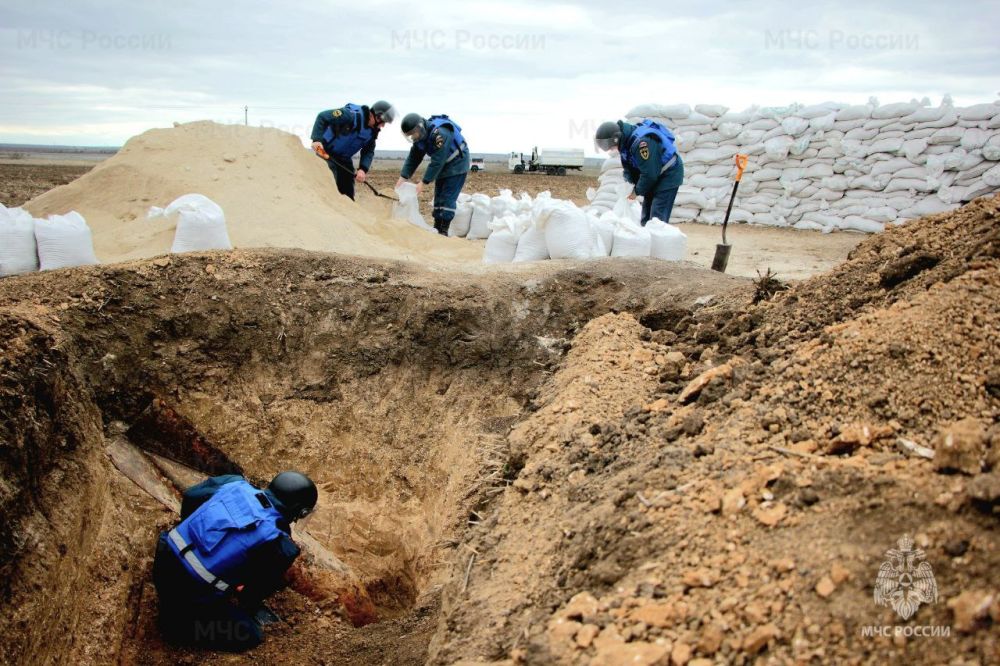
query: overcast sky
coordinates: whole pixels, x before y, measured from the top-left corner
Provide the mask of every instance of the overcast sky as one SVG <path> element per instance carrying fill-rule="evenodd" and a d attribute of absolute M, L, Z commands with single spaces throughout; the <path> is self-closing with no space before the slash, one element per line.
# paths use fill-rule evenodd
<path fill-rule="evenodd" d="M 199 119 L 242 123 L 245 104 L 251 125 L 273 125 L 307 138 L 317 111 L 350 102 L 369 103 L 384 97 L 404 112 L 447 113 L 461 124 L 473 152 L 529 151 L 532 145 L 592 147 L 591 132 L 604 119 L 617 119 L 638 103 L 721 103 L 740 110 L 751 104 L 774 106 L 830 100 L 861 103 L 876 95 L 883 104 L 928 96 L 936 106 L 945 92 L 961 105 L 995 100 L 1000 89 L 1000 2 L 990 0 L 953 2 L 910 0 L 734 3 L 590 2 L 565 3 L 521 0 L 494 3 L 360 0 L 197 2 L 186 0 L 5 0 L 0 8 L 0 142 L 115 146 L 146 129 Z M 379 148 L 404 149 L 397 124 L 382 135 Z"/>

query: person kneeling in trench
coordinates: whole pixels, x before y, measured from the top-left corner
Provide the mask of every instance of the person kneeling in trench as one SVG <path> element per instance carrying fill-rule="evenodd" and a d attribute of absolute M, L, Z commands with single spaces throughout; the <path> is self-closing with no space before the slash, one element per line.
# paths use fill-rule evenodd
<path fill-rule="evenodd" d="M 277 474 L 266 489 L 260 490 L 238 475 L 226 475 L 210 478 L 186 490 L 183 496 L 180 524 L 159 536 L 153 567 L 153 576 L 159 599 L 159 624 L 165 638 L 173 642 L 227 651 L 242 651 L 257 646 L 263 639 L 262 626 L 278 619 L 263 604 L 264 599 L 285 586 L 284 574 L 301 552 L 291 538 L 291 523 L 308 515 L 315 506 L 318 494 L 315 484 L 305 475 L 291 470 Z"/>

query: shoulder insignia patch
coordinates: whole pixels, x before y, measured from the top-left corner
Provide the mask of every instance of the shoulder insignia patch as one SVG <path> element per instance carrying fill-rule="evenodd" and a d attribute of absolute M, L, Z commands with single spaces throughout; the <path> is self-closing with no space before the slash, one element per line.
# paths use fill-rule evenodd
<path fill-rule="evenodd" d="M 435 148 L 440 149 L 444 144 L 444 137 L 439 133 L 435 133 L 434 142 Z"/>
<path fill-rule="evenodd" d="M 332 111 L 332 116 L 336 118 L 336 117 L 340 117 L 342 114 L 342 110 L 340 109 L 335 109 L 333 110 Z"/>
<path fill-rule="evenodd" d="M 639 144 L 639 155 L 641 159 L 645 160 L 649 159 L 650 155 L 648 145 L 646 141 L 641 141 Z"/>

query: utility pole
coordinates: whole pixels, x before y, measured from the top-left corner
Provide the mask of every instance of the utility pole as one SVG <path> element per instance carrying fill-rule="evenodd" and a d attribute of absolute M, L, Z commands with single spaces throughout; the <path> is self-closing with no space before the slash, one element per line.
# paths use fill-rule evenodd
<path fill-rule="evenodd" d="M 246 127 L 248 124 L 248 106 L 244 105 L 244 123 Z"/>

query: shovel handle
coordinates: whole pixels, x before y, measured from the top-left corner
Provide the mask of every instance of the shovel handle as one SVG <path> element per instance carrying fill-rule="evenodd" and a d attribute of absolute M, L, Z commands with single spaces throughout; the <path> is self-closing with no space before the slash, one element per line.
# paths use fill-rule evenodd
<path fill-rule="evenodd" d="M 748 154 L 735 154 L 735 162 L 737 169 L 736 177 L 735 178 L 736 182 L 741 181 L 742 176 L 746 167 L 748 163 Z"/>

